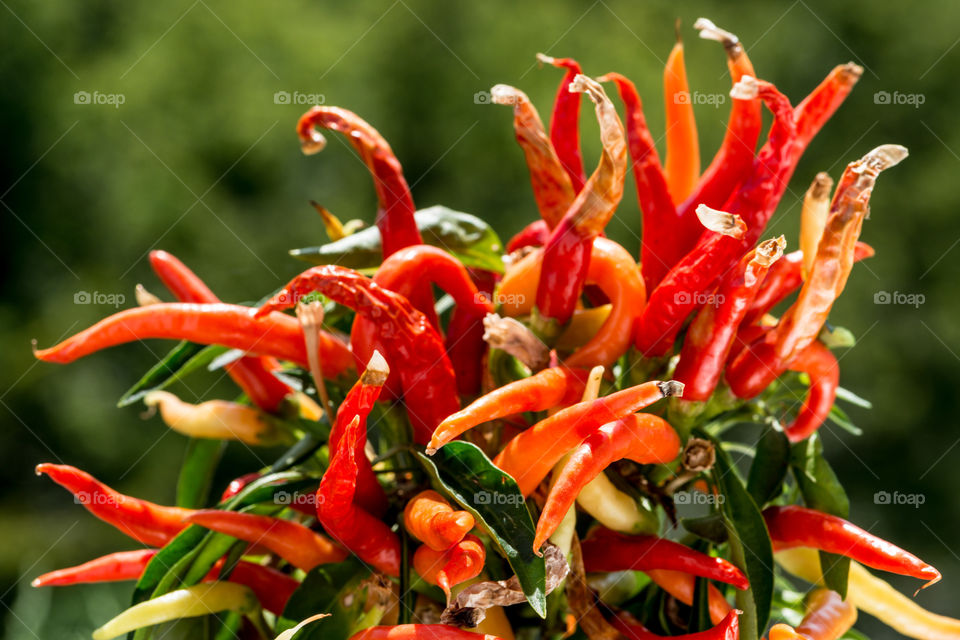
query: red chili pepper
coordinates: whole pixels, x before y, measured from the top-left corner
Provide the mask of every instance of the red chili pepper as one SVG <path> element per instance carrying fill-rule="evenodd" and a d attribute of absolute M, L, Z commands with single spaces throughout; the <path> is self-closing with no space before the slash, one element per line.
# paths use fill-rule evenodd
<path fill-rule="evenodd" d="M 749 589 L 749 581 L 740 569 L 725 559 L 709 556 L 678 543 L 651 535 L 628 535 L 600 527 L 582 542 L 582 548 L 584 567 L 587 572 L 606 572 L 630 570 L 642 571 L 663 569 L 681 572 L 730 584 L 741 590 Z"/>
<path fill-rule="evenodd" d="M 193 512 L 188 509 L 161 505 L 122 494 L 105 485 L 89 474 L 72 466 L 44 463 L 36 466 L 36 473 L 48 475 L 52 480 L 72 493 L 77 501 L 95 516 L 113 526 L 133 539 L 150 546 L 163 546 L 178 534 L 186 525 L 183 519 Z"/>
<path fill-rule="evenodd" d="M 33 580 L 31 585 L 35 587 L 64 586 L 87 583 L 95 583 L 111 581 L 134 580 L 139 578 L 150 561 L 157 553 L 157 549 L 142 549 L 138 550 L 112 553 L 76 566 L 53 571 L 42 575 Z"/>
<path fill-rule="evenodd" d="M 550 235 L 550 229 L 545 220 L 539 219 L 529 224 L 511 238 L 506 247 L 507 254 L 511 254 L 521 249 L 529 247 L 540 247 L 547 243 Z"/>
<path fill-rule="evenodd" d="M 332 454 L 329 467 L 322 477 L 316 496 L 318 521 L 330 536 L 374 568 L 393 577 L 398 577 L 400 572 L 401 547 L 398 536 L 383 521 L 364 510 L 354 502 L 358 469 L 356 459 L 357 445 L 365 428 L 359 417 L 355 417 L 345 430 L 338 446 Z"/>
<path fill-rule="evenodd" d="M 682 603 L 690 606 L 693 602 L 696 587 L 697 577 L 683 572 L 667 570 L 651 570 L 645 572 L 655 584 Z M 732 610 L 731 606 L 720 592 L 712 583 L 708 583 L 708 605 L 711 622 L 717 626 Z"/>
<path fill-rule="evenodd" d="M 369 627 L 354 634 L 349 640 L 503 640 L 493 635 L 471 632 L 454 626 L 441 624 L 406 624 L 402 625 Z"/>
<path fill-rule="evenodd" d="M 852 62 L 834 67 L 828 75 L 795 109 L 796 135 L 793 152 L 795 159 L 799 159 L 806 147 L 844 101 L 860 78 L 864 69 Z"/>
<path fill-rule="evenodd" d="M 732 391 L 739 397 L 754 397 L 782 373 L 799 354 L 817 338 L 836 299 L 842 291 L 853 266 L 856 241 L 869 208 L 868 204 L 873 187 L 880 172 L 899 163 L 907 154 L 907 150 L 897 145 L 882 145 L 847 167 L 836 190 L 826 225 L 809 275 L 795 303 L 785 312 L 776 328 L 741 353 L 727 370 L 727 377 Z"/>
<path fill-rule="evenodd" d="M 879 538 L 841 518 L 814 510 L 794 505 L 778 507 L 768 507 L 763 513 L 775 551 L 797 547 L 808 547 L 849 557 L 862 564 L 876 569 L 909 576 L 928 581 L 922 588 L 928 587 L 942 579 L 940 572 L 915 556 L 891 543 Z"/>
<path fill-rule="evenodd" d="M 768 141 L 755 160 L 751 175 L 725 206 L 724 211 L 742 217 L 747 230 L 741 239 L 706 231 L 694 249 L 673 267 L 650 297 L 639 323 L 636 338 L 636 348 L 649 357 L 660 357 L 668 352 L 686 317 L 699 305 L 703 295 L 734 262 L 755 244 L 786 188 L 793 169 L 792 156 L 794 134 L 793 115 L 789 102 L 772 84 L 761 80 L 751 81 L 743 79 L 733 93 L 742 96 L 758 95 L 775 115 Z"/>
<path fill-rule="evenodd" d="M 787 297 L 798 289 L 803 283 L 802 265 L 804 256 L 802 251 L 798 250 L 785 255 L 772 265 L 758 290 L 749 310 L 743 320 L 743 324 L 747 325 L 759 322 L 761 318 Z M 875 251 L 869 244 L 859 241 L 855 244 L 854 262 L 875 256 Z"/>
<path fill-rule="evenodd" d="M 450 319 L 445 340 L 447 353 L 455 370 L 458 390 L 465 395 L 479 391 L 480 369 L 477 365 L 485 349 L 483 338 L 483 318 L 494 309 L 488 298 L 480 293 L 466 269 L 457 259 L 441 249 L 427 245 L 416 245 L 396 252 L 382 263 L 373 280 L 376 284 L 409 298 L 416 288 L 435 285 L 452 297 L 456 305 Z M 361 315 L 354 322 L 350 336 L 356 358 L 366 361 L 372 355 L 366 351 L 378 343 L 378 327 L 376 322 Z M 433 325 L 439 332 L 439 322 Z M 431 297 L 430 311 L 434 310 Z"/>
<path fill-rule="evenodd" d="M 558 366 L 544 369 L 530 377 L 508 383 L 479 398 L 462 410 L 445 418 L 437 428 L 430 441 L 427 449 L 438 449 L 466 431 L 480 424 L 519 413 L 541 411 L 578 402 L 583 393 L 589 374 L 588 370 Z"/>
<path fill-rule="evenodd" d="M 403 513 L 404 527 L 417 539 L 436 551 L 445 551 L 462 540 L 475 525 L 474 517 L 468 511 L 454 510 L 440 494 L 432 490 L 427 490 L 419 493 L 407 503 Z"/>
<path fill-rule="evenodd" d="M 426 545 L 420 546 L 414 554 L 412 563 L 414 568 L 423 580 L 430 584 L 440 586 L 449 601 L 451 594 L 451 588 L 477 576 L 483 571 L 486 556 L 484 544 L 475 536 L 469 534 L 446 551 L 438 551 Z"/>
<path fill-rule="evenodd" d="M 678 640 L 739 640 L 739 611 L 734 610 L 729 612 L 723 620 L 714 627 L 701 632 L 669 636 Z M 610 622 L 616 630 L 630 640 L 655 640 L 667 637 L 658 635 L 651 632 L 638 622 L 629 620 L 622 614 L 613 617 Z"/>
<path fill-rule="evenodd" d="M 789 440 L 795 443 L 804 440 L 817 430 L 826 420 L 833 406 L 839 384 L 839 367 L 836 359 L 827 347 L 819 342 L 813 342 L 790 364 L 790 370 L 806 373 L 810 379 L 809 389 L 801 407 L 792 423 L 784 429 Z"/>
<path fill-rule="evenodd" d="M 574 193 L 579 193 L 582 189 L 586 179 L 580 147 L 579 125 L 581 98 L 579 94 L 570 91 L 569 87 L 582 72 L 579 62 L 571 58 L 555 58 L 537 53 L 537 61 L 567 70 L 558 88 L 550 122 L 550 137 L 559 159 L 570 178 Z"/>
<path fill-rule="evenodd" d="M 278 616 L 283 613 L 289 600 L 293 594 L 301 585 L 299 581 L 288 575 L 270 567 L 241 560 L 234 568 L 227 580 L 250 587 L 264 608 Z"/>
<path fill-rule="evenodd" d="M 353 419 L 359 416 L 364 429 L 363 437 L 358 438 L 356 445 L 355 458 L 358 470 L 355 501 L 363 509 L 378 517 L 384 514 L 388 506 L 387 498 L 365 453 L 366 441 L 365 426 L 369 415 L 389 374 L 389 368 L 383 357 L 378 351 L 374 351 L 360 379 L 350 390 L 338 409 L 334 426 L 331 431 L 329 439 L 329 447 L 333 450 L 337 449 L 344 433 Z"/>
<path fill-rule="evenodd" d="M 603 425 L 617 420 L 638 411 L 664 397 L 682 395 L 682 385 L 675 382 L 650 381 L 588 402 L 582 402 L 562 410 L 534 425 L 511 440 L 495 459 L 495 464 L 516 479 L 523 495 L 527 496 L 535 489 L 562 457 Z"/>
<path fill-rule="evenodd" d="M 272 358 L 260 357 L 244 357 L 225 366 L 226 371 L 248 396 L 255 405 L 268 412 L 276 411 L 292 389 L 271 373 L 280 367 Z M 219 299 L 196 274 L 174 256 L 164 251 L 152 251 L 149 256 L 151 265 L 157 275 L 180 302 L 193 303 L 219 303 Z"/>
<path fill-rule="evenodd" d="M 668 422 L 655 415 L 634 413 L 603 425 L 586 437 L 580 445 L 575 448 L 561 470 L 551 489 L 537 524 L 533 549 L 538 552 L 546 540 L 554 533 L 584 487 L 603 472 L 606 467 L 619 459 L 628 459 L 641 464 L 663 464 L 675 459 L 681 448 L 680 438 Z"/>
<path fill-rule="evenodd" d="M 675 253 L 674 247 L 678 237 L 677 233 L 680 222 L 677 211 L 670 194 L 654 141 L 646 123 L 641 99 L 633 82 L 618 73 L 609 73 L 601 77 L 599 81 L 613 81 L 616 85 L 625 109 L 627 139 L 637 191 L 637 196 L 642 215 L 641 260 L 643 276 L 647 291 L 653 290 L 675 261 L 671 256 Z M 695 220 L 699 234 L 701 227 Z"/>
<path fill-rule="evenodd" d="M 345 551 L 323 536 L 296 522 L 263 515 L 210 509 L 197 511 L 185 516 L 186 521 L 260 546 L 274 553 L 296 567 L 308 572 L 317 565 L 342 561 L 347 555 Z"/>
<path fill-rule="evenodd" d="M 291 307 L 304 295 L 317 291 L 338 303 L 349 307 L 374 322 L 379 330 L 379 339 L 399 375 L 404 394 L 404 401 L 414 429 L 414 440 L 422 445 L 428 442 L 433 431 L 442 419 L 459 409 L 454 372 L 439 336 L 422 313 L 416 310 L 406 298 L 380 286 L 356 271 L 335 265 L 326 265 L 312 268 L 295 277 L 283 290 L 268 301 L 257 313 L 258 318 L 271 312 Z M 366 347 L 357 344 L 357 351 L 363 351 Z"/>
<path fill-rule="evenodd" d="M 542 316 L 555 319 L 561 324 L 566 324 L 572 314 L 580 295 L 587 275 L 594 238 L 600 235 L 621 200 L 627 162 L 627 156 L 623 127 L 612 103 L 598 83 L 581 75 L 570 85 L 572 90 L 587 93 L 596 105 L 596 113 L 600 126 L 603 149 L 599 166 L 587 182 L 549 238 L 544 250 L 543 262 L 536 300 L 537 306 Z"/>
<path fill-rule="evenodd" d="M 674 374 L 675 378 L 684 384 L 684 400 L 705 402 L 712 394 L 722 375 L 727 357 L 741 322 L 771 265 L 780 259 L 785 242 L 783 236 L 763 242 L 744 256 L 734 268 L 727 272 L 697 315 L 687 331 L 679 361 Z"/>
<path fill-rule="evenodd" d="M 265 317 L 254 317 L 255 309 L 231 304 L 204 304 L 164 303 L 124 310 L 110 316 L 89 328 L 48 349 L 35 350 L 34 354 L 38 359 L 49 362 L 68 363 L 107 347 L 152 338 L 186 340 L 203 344 L 218 344 L 256 354 L 272 356 L 308 367 L 302 331 L 296 319 L 279 313 Z M 322 356 L 324 376 L 334 378 L 353 367 L 353 357 L 346 345 L 326 332 L 321 332 L 319 343 Z"/>
<path fill-rule="evenodd" d="M 534 197 L 542 219 L 550 230 L 554 228 L 562 218 L 579 190 L 571 183 L 572 177 L 558 155 L 559 151 L 547 136 L 540 118 L 534 106 L 525 93 L 516 88 L 501 84 L 493 87 L 491 91 L 492 102 L 499 104 L 513 105 L 515 135 L 520 146 L 524 153 L 530 176 Z M 579 94 L 569 94 L 576 98 L 578 105 L 580 98 Z"/>
<path fill-rule="evenodd" d="M 414 216 L 415 206 L 399 162 L 386 140 L 368 123 L 351 111 L 337 107 L 315 106 L 300 118 L 297 129 L 304 153 L 313 154 L 323 150 L 326 144 L 324 136 L 318 131 L 317 127 L 336 131 L 344 135 L 353 146 L 372 174 L 379 203 L 376 222 L 381 234 L 384 257 L 388 257 L 398 250 L 410 245 L 423 243 Z"/>

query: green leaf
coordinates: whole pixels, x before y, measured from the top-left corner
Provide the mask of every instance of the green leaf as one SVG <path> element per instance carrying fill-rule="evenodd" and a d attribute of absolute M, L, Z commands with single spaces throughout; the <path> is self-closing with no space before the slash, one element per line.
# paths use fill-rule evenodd
<path fill-rule="evenodd" d="M 688 627 L 689 633 L 696 633 L 708 630 L 713 626 L 710 619 L 709 600 L 709 582 L 706 578 L 698 577 L 695 583 L 694 596 L 691 605 L 691 615 Z"/>
<path fill-rule="evenodd" d="M 849 514 L 849 500 L 846 493 L 833 470 L 823 455 L 822 441 L 818 433 L 793 446 L 791 450 L 791 465 L 805 503 L 809 507 L 838 517 L 847 518 Z M 849 574 L 850 558 L 820 551 L 820 561 L 825 585 L 845 598 Z"/>
<path fill-rule="evenodd" d="M 369 576 L 371 572 L 359 559 L 351 557 L 343 562 L 321 565 L 311 570 L 291 597 L 277 623 L 275 632 L 280 633 L 295 626 L 302 620 L 318 613 L 332 614 L 307 627 L 297 634 L 297 640 L 317 639 L 330 640 L 346 640 L 354 631 L 353 626 L 362 613 L 366 599 L 357 593 L 360 582 Z"/>
<path fill-rule="evenodd" d="M 853 392 L 842 387 L 838 387 L 836 393 L 837 398 L 865 409 L 872 409 L 873 407 L 872 403 L 868 400 L 858 395 Z"/>
<path fill-rule="evenodd" d="M 726 526 L 723 517 L 718 513 L 700 517 L 682 518 L 680 522 L 684 529 L 704 540 L 718 544 L 726 542 L 728 538 Z"/>
<path fill-rule="evenodd" d="M 789 467 L 790 453 L 790 443 L 783 432 L 768 425 L 756 446 L 756 454 L 750 468 L 748 479 L 747 490 L 758 506 L 762 507 L 768 502 L 778 496 Z"/>
<path fill-rule="evenodd" d="M 484 221 L 473 215 L 452 210 L 442 206 L 435 206 L 415 212 L 415 218 L 424 243 L 444 249 L 461 261 L 467 267 L 503 273 L 504 269 L 502 258 L 503 246 L 495 231 Z M 290 254 L 299 259 L 315 264 L 337 264 L 355 269 L 370 269 L 378 267 L 382 261 L 382 247 L 380 233 L 377 227 L 373 226 L 333 242 L 320 246 L 292 250 Z"/>
<path fill-rule="evenodd" d="M 494 465 L 480 449 L 471 443 L 456 441 L 443 446 L 432 457 L 417 453 L 423 465 L 441 490 L 472 514 L 491 536 L 517 576 L 524 593 L 534 610 L 543 618 L 546 614 L 545 561 L 533 552 L 535 528 L 530 513 L 514 479 Z"/>
<path fill-rule="evenodd" d="M 829 412 L 828 417 L 833 423 L 852 434 L 852 435 L 859 436 L 863 434 L 862 430 L 851 422 L 845 411 L 842 410 L 838 405 L 834 404 Z"/>
<path fill-rule="evenodd" d="M 178 479 L 176 504 L 181 507 L 190 508 L 200 508 L 207 503 L 214 473 L 226 447 L 226 442 L 218 440 L 191 438 L 188 442 L 187 448 Z"/>
<path fill-rule="evenodd" d="M 713 478 L 724 499 L 720 506 L 727 526 L 728 542 L 733 562 L 744 571 L 750 583 L 749 590 L 736 592 L 736 601 L 738 608 L 744 611 L 741 626 L 741 639 L 746 640 L 756 640 L 762 636 L 770 616 L 773 596 L 774 581 L 772 544 L 761 511 L 743 484 L 738 473 L 727 452 L 720 447 L 719 441 L 711 438 L 716 449 L 716 462 L 713 468 Z M 698 432 L 700 437 L 710 438 L 705 432 Z"/>
<path fill-rule="evenodd" d="M 217 345 L 204 345 L 183 341 L 176 346 L 159 362 L 155 365 L 135 384 L 121 396 L 117 406 L 122 408 L 140 401 L 149 391 L 164 389 L 174 382 L 183 379 L 189 374 L 206 366 L 221 354 L 225 352 L 228 348 Z"/>

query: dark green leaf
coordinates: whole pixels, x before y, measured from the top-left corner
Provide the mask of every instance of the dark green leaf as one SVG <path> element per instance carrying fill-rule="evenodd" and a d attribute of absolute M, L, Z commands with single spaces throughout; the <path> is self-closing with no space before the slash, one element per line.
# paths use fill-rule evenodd
<path fill-rule="evenodd" d="M 214 473 L 219 462 L 226 445 L 224 441 L 216 440 L 191 438 L 188 442 L 186 453 L 180 471 L 177 487 L 177 506 L 188 508 L 199 508 L 206 505 Z"/>
<path fill-rule="evenodd" d="M 370 570 L 358 559 L 351 557 L 343 562 L 318 566 L 309 572 L 298 589 L 293 593 L 277 623 L 276 634 L 291 628 L 301 621 L 318 613 L 332 614 L 307 627 L 296 635 L 299 640 L 315 639 L 332 640 L 345 640 L 350 637 L 353 626 L 361 615 L 365 600 L 358 592 L 359 583 L 370 575 Z"/>
<path fill-rule="evenodd" d="M 721 544 L 727 541 L 727 530 L 723 517 L 718 513 L 700 517 L 681 519 L 681 524 L 686 530 L 702 539 L 719 544 Z"/>
<path fill-rule="evenodd" d="M 425 243 L 444 249 L 456 257 L 467 267 L 487 270 L 502 273 L 504 269 L 502 259 L 503 246 L 498 236 L 487 223 L 473 215 L 452 210 L 442 206 L 435 206 L 415 212 L 415 220 Z M 379 230 L 374 226 L 322 246 L 291 250 L 290 255 L 314 264 L 338 264 L 355 269 L 375 269 L 382 261 L 382 248 Z"/>
<path fill-rule="evenodd" d="M 747 490 L 757 504 L 761 508 L 768 502 L 778 496 L 789 467 L 790 453 L 790 443 L 783 432 L 768 426 L 757 444 L 755 456 L 749 472 Z"/>
<path fill-rule="evenodd" d="M 176 346 L 121 397 L 117 406 L 124 407 L 137 402 L 143 398 L 148 392 L 165 388 L 174 382 L 182 379 L 191 373 L 206 366 L 228 348 L 217 345 L 204 345 L 183 341 Z"/>
<path fill-rule="evenodd" d="M 430 457 L 417 453 L 425 469 L 441 490 L 472 514 L 491 536 L 517 576 L 524 592 L 533 609 L 543 618 L 546 614 L 545 577 L 545 561 L 533 552 L 535 527 L 529 511 L 514 479 L 495 466 L 479 448 L 469 443 L 457 441 L 447 444 Z"/>
<path fill-rule="evenodd" d="M 710 618 L 709 599 L 709 580 L 699 577 L 696 580 L 693 600 L 691 606 L 691 615 L 688 627 L 689 633 L 695 633 L 705 631 L 713 626 Z"/>
<path fill-rule="evenodd" d="M 863 431 L 852 422 L 847 415 L 836 403 L 831 409 L 827 417 L 835 424 L 853 435 L 858 436 L 862 435 Z"/>

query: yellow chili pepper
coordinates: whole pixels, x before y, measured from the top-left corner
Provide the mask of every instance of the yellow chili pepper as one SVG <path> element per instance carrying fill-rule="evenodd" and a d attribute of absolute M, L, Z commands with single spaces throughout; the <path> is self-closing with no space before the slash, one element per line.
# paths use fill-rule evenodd
<path fill-rule="evenodd" d="M 165 391 L 152 391 L 144 397 L 144 403 L 150 407 L 158 406 L 164 423 L 172 429 L 189 436 L 199 438 L 238 440 L 251 445 L 264 445 L 276 443 L 280 437 L 275 426 L 264 413 L 255 408 L 237 403 L 221 400 L 212 400 L 195 405 L 182 401 L 173 394 Z"/>
<path fill-rule="evenodd" d="M 802 269 L 804 281 L 809 273 L 817 253 L 817 248 L 825 227 L 830 208 L 830 197 L 833 185 L 833 180 L 826 172 L 819 172 L 805 194 L 802 207 L 801 218 L 800 245 L 803 258 Z"/>

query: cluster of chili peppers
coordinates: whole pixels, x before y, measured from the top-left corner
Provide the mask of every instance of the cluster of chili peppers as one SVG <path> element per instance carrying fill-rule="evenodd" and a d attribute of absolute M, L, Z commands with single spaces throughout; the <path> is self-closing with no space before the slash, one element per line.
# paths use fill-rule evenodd
<path fill-rule="evenodd" d="M 683 490 L 720 494 L 724 485 L 712 475 L 719 454 L 711 425 L 745 407 L 794 372 L 806 375 L 808 390 L 792 409 L 769 408 L 772 428 L 795 444 L 811 438 L 830 415 L 840 382 L 837 360 L 820 336 L 855 262 L 874 254 L 859 238 L 877 176 L 907 156 L 904 147 L 884 144 L 848 166 L 836 184 L 820 173 L 803 199 L 799 250 L 785 254 L 785 236 L 761 239 L 804 150 L 849 93 L 862 71 L 854 64 L 841 65 L 795 107 L 772 83 L 759 79 L 738 37 L 702 18 L 694 25 L 702 37 L 723 43 L 732 82 L 730 115 L 722 144 L 704 172 L 680 34 L 664 68 L 665 154 L 662 164 L 635 85 L 618 72 L 591 79 L 573 58 L 538 58 L 564 72 L 547 129 L 529 97 L 517 88 L 497 84 L 491 101 L 513 107 L 513 131 L 526 159 L 539 217 L 506 243 L 505 273 L 482 272 L 454 253 L 423 243 L 412 196 L 394 151 L 371 125 L 344 108 L 314 106 L 296 126 L 305 154 L 324 149 L 323 129 L 344 134 L 372 175 L 378 202 L 376 220 L 383 258 L 373 276 L 331 263 L 303 271 L 256 308 L 221 302 L 200 278 L 166 251 L 152 252 L 150 264 L 177 302 L 166 302 L 138 288 L 140 307 L 121 311 L 35 356 L 63 364 L 115 345 L 154 338 L 223 347 L 223 368 L 243 393 L 240 399 L 188 403 L 158 386 L 142 396 L 170 428 L 195 439 L 237 440 L 248 446 L 293 445 L 275 466 L 237 477 L 210 508 L 163 506 L 121 494 L 74 467 L 42 463 L 36 470 L 68 489 L 90 512 L 145 546 L 39 576 L 35 587 L 132 579 L 157 589 L 94 633 L 99 639 L 177 619 L 225 611 L 241 617 L 239 636 L 290 638 L 305 625 L 324 625 L 365 596 L 356 620 L 335 621 L 344 640 L 513 638 L 512 625 L 531 624 L 528 614 L 517 612 L 517 557 L 562 559 L 548 568 L 564 597 L 549 599 L 553 637 L 568 637 L 579 626 L 589 638 L 755 639 L 766 632 L 766 613 L 741 605 L 758 589 L 756 570 L 726 542 L 737 526 L 721 508 L 711 511 L 726 527 L 722 536 L 679 537 L 676 496 Z M 772 625 L 769 639 L 836 639 L 851 629 L 858 611 L 897 607 L 896 628 L 913 637 L 960 637 L 959 623 L 919 610 L 859 565 L 936 582 L 941 574 L 922 560 L 834 515 L 789 502 L 783 491 L 751 499 L 770 550 L 787 571 L 817 584 L 826 578 L 803 554 L 816 550 L 853 559 L 850 594 L 820 588 L 810 592 L 799 626 Z M 517 502 L 504 520 L 539 514 L 521 550 L 477 495 L 462 489 L 494 479 Z M 621 201 L 629 166 L 636 184 L 642 228 L 639 257 L 604 234 Z M 592 175 L 585 174 L 579 126 L 583 93 L 592 101 L 600 132 L 601 157 Z M 206 551 L 188 546 L 204 530 L 232 543 L 200 570 L 190 568 Z M 303 601 L 321 580 L 350 592 L 325 601 L 330 610 L 304 611 Z M 459 463 L 457 490 L 425 472 L 440 458 Z M 370 575 L 360 584 L 336 584 L 336 569 L 354 562 Z M 313 500 L 278 503 L 274 494 L 294 478 Z M 181 546 L 185 550 L 159 586 L 150 576 Z M 317 204 L 326 226 L 340 236 L 349 228 Z M 465 608 L 485 612 L 458 626 L 449 621 Z M 639 577 L 644 585 L 620 599 L 610 596 Z M 622 118 L 603 84 L 612 82 L 623 108 Z M 761 149 L 763 107 L 773 116 Z M 775 308 L 796 292 L 795 301 L 776 318 Z"/>

